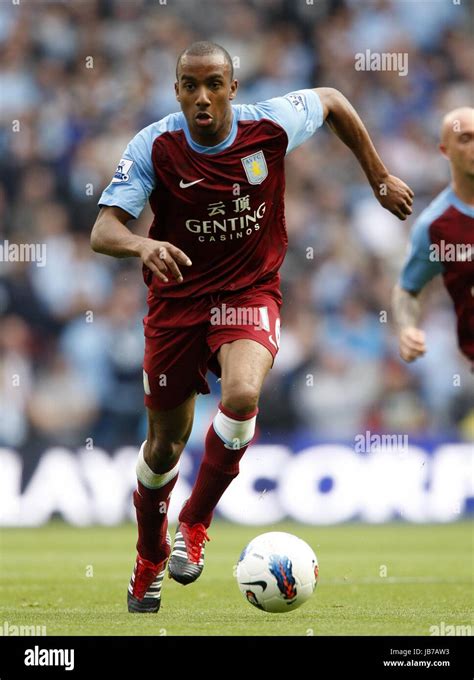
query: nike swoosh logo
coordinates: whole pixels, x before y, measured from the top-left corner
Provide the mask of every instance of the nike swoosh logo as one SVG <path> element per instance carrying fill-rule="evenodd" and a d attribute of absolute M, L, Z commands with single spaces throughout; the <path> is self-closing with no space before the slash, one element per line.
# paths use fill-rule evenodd
<path fill-rule="evenodd" d="M 262 587 L 262 591 L 265 591 L 267 584 L 265 581 L 255 581 L 253 582 L 242 582 L 242 585 L 258 585 Z"/>
<path fill-rule="evenodd" d="M 202 181 L 206 178 L 202 178 L 191 182 L 186 183 L 181 179 L 179 186 L 182 188 L 187 188 Z"/>

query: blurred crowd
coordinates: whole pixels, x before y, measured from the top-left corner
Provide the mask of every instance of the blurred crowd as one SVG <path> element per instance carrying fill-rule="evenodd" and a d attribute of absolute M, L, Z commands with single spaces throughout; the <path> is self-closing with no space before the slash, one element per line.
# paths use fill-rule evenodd
<path fill-rule="evenodd" d="M 110 450 L 125 444 L 138 444 L 145 431 L 142 378 L 143 331 L 146 293 L 138 260 L 118 260 L 92 253 L 88 238 L 98 210 L 97 202 L 130 138 L 141 128 L 178 109 L 173 87 L 177 54 L 194 40 L 211 39 L 225 46 L 235 60 L 240 87 L 236 103 L 254 102 L 306 87 L 329 86 L 340 89 L 358 109 L 391 173 L 401 177 L 416 191 L 415 217 L 449 181 L 448 166 L 436 147 L 442 114 L 471 100 L 474 57 L 468 3 L 433 0 L 75 0 L 63 2 L 41 0 L 1 1 L 0 12 L 0 242 L 46 244 L 47 263 L 0 261 L 0 444 L 34 452 L 48 445 L 78 446 L 90 439 Z M 425 298 L 423 321 L 428 347 L 427 356 L 410 367 L 401 363 L 390 312 L 390 294 L 403 262 L 412 218 L 404 224 L 378 206 L 352 153 L 326 128 L 287 157 L 287 223 L 290 246 L 282 271 L 283 308 L 281 350 L 264 388 L 260 406 L 259 435 L 283 437 L 296 430 L 321 439 L 351 440 L 358 432 L 396 432 L 418 437 L 469 439 L 474 431 L 474 377 L 457 348 L 454 313 L 441 281 L 433 282 Z M 355 54 L 367 51 L 408 53 L 408 74 L 354 70 Z M 192 442 L 200 444 L 218 400 L 219 385 L 211 374 L 212 395 L 199 398 Z M 148 207 L 132 228 L 145 236 L 152 218 Z"/>

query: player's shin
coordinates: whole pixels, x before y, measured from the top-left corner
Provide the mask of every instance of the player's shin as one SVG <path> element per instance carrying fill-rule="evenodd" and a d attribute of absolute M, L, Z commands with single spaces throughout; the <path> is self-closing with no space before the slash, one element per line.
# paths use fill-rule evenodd
<path fill-rule="evenodd" d="M 161 474 L 154 473 L 146 463 L 143 454 L 145 443 L 141 447 L 136 467 L 137 477 L 137 489 L 132 496 L 136 510 L 138 529 L 137 551 L 141 557 L 154 563 L 161 562 L 169 556 L 169 546 L 166 539 L 168 523 L 167 514 L 172 490 L 177 482 L 179 463 L 170 470 Z"/>
<path fill-rule="evenodd" d="M 243 416 L 236 415 L 219 403 L 219 409 L 208 431 L 206 438 L 204 455 L 192 493 L 179 515 L 179 521 L 191 525 L 201 523 L 207 528 L 211 523 L 213 511 L 225 491 L 232 481 L 239 474 L 239 462 L 243 456 L 255 433 L 256 419 L 258 408 Z"/>

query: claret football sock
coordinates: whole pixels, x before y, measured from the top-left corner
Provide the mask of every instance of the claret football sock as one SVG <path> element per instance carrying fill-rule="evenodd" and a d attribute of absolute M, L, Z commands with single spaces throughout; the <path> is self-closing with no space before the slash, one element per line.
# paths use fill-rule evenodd
<path fill-rule="evenodd" d="M 141 557 L 153 563 L 159 563 L 168 557 L 170 548 L 166 541 L 168 521 L 167 516 L 172 490 L 177 482 L 179 463 L 170 470 L 161 474 L 155 474 L 149 467 L 143 457 L 144 443 L 141 448 L 137 464 L 137 488 L 132 496 L 136 510 L 138 529 L 137 551 Z"/>
<path fill-rule="evenodd" d="M 179 521 L 191 525 L 199 523 L 208 528 L 211 522 L 213 512 L 221 497 L 229 485 L 239 472 L 239 463 L 254 435 L 258 408 L 243 416 L 235 414 L 220 403 L 217 414 L 207 433 L 205 444 L 205 451 L 193 489 L 192 494 L 183 507 L 179 516 Z"/>

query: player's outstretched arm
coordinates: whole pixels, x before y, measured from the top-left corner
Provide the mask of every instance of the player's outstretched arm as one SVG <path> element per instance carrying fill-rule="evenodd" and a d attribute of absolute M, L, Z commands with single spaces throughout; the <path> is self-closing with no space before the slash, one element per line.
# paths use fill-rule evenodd
<path fill-rule="evenodd" d="M 116 206 L 104 206 L 100 211 L 91 233 L 91 248 L 96 252 L 119 258 L 130 257 L 140 257 L 142 261 L 160 280 L 167 282 L 169 273 L 180 283 L 183 279 L 178 264 L 190 266 L 191 261 L 184 252 L 169 243 L 143 237 L 134 234 L 126 227 L 126 223 L 133 218 L 129 213 Z"/>
<path fill-rule="evenodd" d="M 325 121 L 331 129 L 352 151 L 358 160 L 367 177 L 377 199 L 381 205 L 403 221 L 411 214 L 414 193 L 402 180 L 390 174 L 380 158 L 362 121 L 350 102 L 337 90 L 333 88 L 315 88 L 314 90 L 319 96 L 323 106 Z"/>
<path fill-rule="evenodd" d="M 426 352 L 425 339 L 425 335 L 423 331 L 417 327 L 420 316 L 420 304 L 418 293 L 411 292 L 404 289 L 397 284 L 393 290 L 392 301 L 392 310 L 396 324 L 398 328 L 400 357 L 407 362 L 411 362 Z"/>

